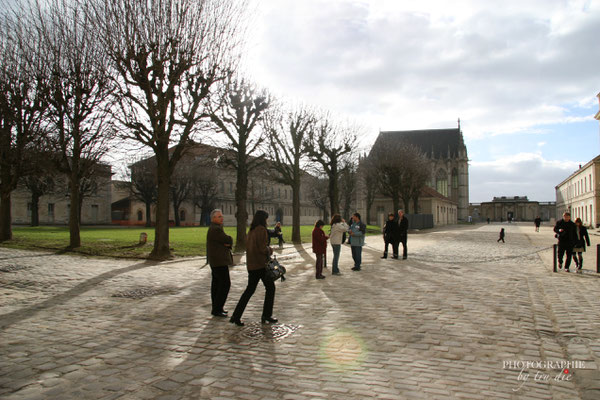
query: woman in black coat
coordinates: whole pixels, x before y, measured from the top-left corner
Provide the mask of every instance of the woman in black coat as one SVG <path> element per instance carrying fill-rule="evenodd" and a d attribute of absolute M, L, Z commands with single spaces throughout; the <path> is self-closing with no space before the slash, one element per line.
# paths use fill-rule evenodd
<path fill-rule="evenodd" d="M 387 220 L 383 230 L 383 236 L 385 244 L 385 248 L 383 256 L 380 258 L 386 259 L 388 254 L 388 246 L 393 243 L 393 236 L 395 227 L 394 214 L 390 213 Z M 394 256 L 398 256 L 395 253 Z"/>
<path fill-rule="evenodd" d="M 577 268 L 577 272 L 581 271 L 583 263 L 582 253 L 585 252 L 586 244 L 590 247 L 590 241 L 588 233 L 586 227 L 582 225 L 582 221 L 579 217 L 575 220 L 576 230 L 576 239 L 575 244 L 573 250 L 573 259 L 575 262 Z"/>

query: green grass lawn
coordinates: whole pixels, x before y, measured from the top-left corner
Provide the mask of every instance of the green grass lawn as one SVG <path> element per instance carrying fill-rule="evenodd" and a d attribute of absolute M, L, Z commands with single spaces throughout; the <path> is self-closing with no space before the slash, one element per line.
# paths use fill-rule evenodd
<path fill-rule="evenodd" d="M 146 258 L 152 250 L 152 243 L 154 239 L 154 228 L 108 227 L 85 227 L 81 227 L 81 247 L 69 252 L 96 256 L 139 258 Z M 34 250 L 48 250 L 58 252 L 64 252 L 69 242 L 69 229 L 65 226 L 22 227 L 17 226 L 13 228 L 13 239 L 0 245 L 4 247 Z M 206 254 L 206 239 L 207 227 L 172 227 L 170 231 L 170 243 L 174 255 L 179 257 L 202 256 Z M 303 243 L 310 242 L 313 226 L 301 226 L 301 238 Z M 286 241 L 291 242 L 291 226 L 284 226 L 282 230 Z M 140 233 L 146 232 L 148 236 L 148 243 L 142 246 L 138 245 Z M 236 227 L 226 227 L 224 232 L 236 239 Z M 380 233 L 380 229 L 376 226 L 368 226 L 368 234 Z M 329 232 L 329 226 L 324 226 L 325 233 Z M 276 239 L 271 243 L 277 243 Z"/>

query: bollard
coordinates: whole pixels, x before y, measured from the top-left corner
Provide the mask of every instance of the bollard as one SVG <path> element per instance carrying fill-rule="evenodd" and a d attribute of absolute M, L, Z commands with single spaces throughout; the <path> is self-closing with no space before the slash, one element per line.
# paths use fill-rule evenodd
<path fill-rule="evenodd" d="M 598 244 L 597 247 L 597 273 L 600 273 L 600 244 Z"/>
<path fill-rule="evenodd" d="M 554 244 L 553 247 L 553 272 L 557 273 L 557 244 Z"/>

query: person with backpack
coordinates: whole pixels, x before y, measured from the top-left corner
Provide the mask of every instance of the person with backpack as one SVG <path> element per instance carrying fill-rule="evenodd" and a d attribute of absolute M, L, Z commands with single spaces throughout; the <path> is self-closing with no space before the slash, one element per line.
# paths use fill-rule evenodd
<path fill-rule="evenodd" d="M 323 259 L 324 259 L 327 247 L 327 241 L 329 237 L 325 233 L 322 228 L 324 226 L 324 222 L 322 220 L 318 220 L 315 224 L 314 229 L 312 233 L 312 249 L 316 256 L 316 279 L 325 279 L 325 277 L 322 273 L 323 269 Z"/>
<path fill-rule="evenodd" d="M 352 255 L 354 262 L 354 267 L 351 269 L 354 271 L 361 271 L 362 255 L 362 247 L 364 246 L 366 230 L 366 225 L 361 221 L 361 217 L 359 213 L 354 213 L 352 217 L 352 223 L 350 227 L 348 232 Z"/>

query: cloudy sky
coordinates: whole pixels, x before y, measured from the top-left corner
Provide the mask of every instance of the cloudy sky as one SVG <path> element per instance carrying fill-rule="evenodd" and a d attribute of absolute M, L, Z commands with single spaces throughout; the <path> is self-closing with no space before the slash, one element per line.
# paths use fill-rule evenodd
<path fill-rule="evenodd" d="M 528 0 L 493 2 L 476 0 L 366 1 L 342 0 L 257 0 L 256 13 L 249 40 L 247 65 L 251 77 L 278 96 L 328 109 L 340 118 L 353 120 L 366 128 L 361 143 L 366 150 L 374 141 L 379 131 L 456 127 L 459 117 L 470 157 L 470 202 L 488 201 L 494 196 L 526 195 L 537 201 L 555 201 L 554 186 L 568 176 L 581 163 L 585 163 L 600 153 L 599 123 L 593 117 L 599 107 L 596 95 L 600 90 L 600 0 Z"/>

